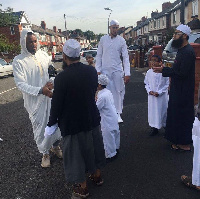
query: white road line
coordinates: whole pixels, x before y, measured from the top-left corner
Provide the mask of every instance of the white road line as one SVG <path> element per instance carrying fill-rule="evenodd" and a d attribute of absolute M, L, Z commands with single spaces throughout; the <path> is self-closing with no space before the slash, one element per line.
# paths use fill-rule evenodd
<path fill-rule="evenodd" d="M 18 87 L 14 87 L 10 89 L 2 92 L 0 94 L 1 95 L 12 90 L 16 89 Z"/>

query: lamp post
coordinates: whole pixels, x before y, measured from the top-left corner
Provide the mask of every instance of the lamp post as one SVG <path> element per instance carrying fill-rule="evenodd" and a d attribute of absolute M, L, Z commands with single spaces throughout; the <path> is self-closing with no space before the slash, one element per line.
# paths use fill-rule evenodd
<path fill-rule="evenodd" d="M 108 18 L 108 35 L 109 33 L 109 22 L 110 16 L 112 12 L 112 9 L 111 9 L 107 7 L 108 8 L 103 8 L 106 10 L 110 11 Z"/>

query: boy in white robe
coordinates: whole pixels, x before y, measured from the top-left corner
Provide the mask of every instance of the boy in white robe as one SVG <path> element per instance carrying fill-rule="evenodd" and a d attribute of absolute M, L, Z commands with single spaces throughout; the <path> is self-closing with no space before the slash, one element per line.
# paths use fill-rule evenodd
<path fill-rule="evenodd" d="M 41 165 L 43 167 L 50 167 L 50 158 L 49 153 L 50 149 L 60 158 L 62 158 L 62 151 L 58 145 L 61 134 L 58 128 L 56 130 L 53 134 L 49 135 L 44 135 L 46 126 L 49 118 L 51 103 L 53 85 L 50 81 L 48 71 L 49 66 L 52 64 L 48 54 L 40 50 L 38 45 L 37 38 L 34 34 L 31 29 L 23 29 L 21 33 L 20 41 L 21 47 L 21 54 L 15 57 L 13 63 L 13 70 L 14 78 L 17 88 L 22 92 L 24 101 L 24 105 L 29 115 L 32 125 L 34 136 L 39 152 L 43 154 Z"/>
<path fill-rule="evenodd" d="M 157 73 L 153 72 L 152 66 L 159 66 L 161 59 L 158 55 L 153 55 L 150 62 L 150 66 L 151 68 L 147 71 L 144 82 L 145 83 L 145 87 L 147 91 L 148 95 L 148 118 L 149 126 L 151 127 L 150 136 L 156 135 L 158 133 L 158 129 L 162 129 L 161 128 L 166 126 L 166 121 L 168 102 L 168 96 L 169 78 L 167 77 L 163 77 L 162 74 Z"/>
<path fill-rule="evenodd" d="M 108 77 L 105 75 L 101 74 L 99 75 L 98 76 L 98 91 L 96 104 L 99 110 L 101 118 L 101 130 L 102 132 L 104 145 L 105 153 L 106 158 L 111 158 L 115 156 L 120 146 L 120 134 L 118 122 L 118 117 L 115 106 L 114 105 L 113 95 L 112 94 L 106 87 L 108 84 Z"/>

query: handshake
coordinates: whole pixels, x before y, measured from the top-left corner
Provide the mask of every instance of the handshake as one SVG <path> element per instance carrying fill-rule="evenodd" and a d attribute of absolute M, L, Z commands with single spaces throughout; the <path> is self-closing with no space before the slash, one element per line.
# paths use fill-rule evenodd
<path fill-rule="evenodd" d="M 54 87 L 52 82 L 47 82 L 46 84 L 42 89 L 42 94 L 50 98 L 52 98 L 53 94 L 52 90 L 53 90 Z"/>

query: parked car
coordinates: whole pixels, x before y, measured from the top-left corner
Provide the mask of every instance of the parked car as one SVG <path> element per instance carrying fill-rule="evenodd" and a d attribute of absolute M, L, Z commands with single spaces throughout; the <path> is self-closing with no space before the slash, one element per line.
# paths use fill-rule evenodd
<path fill-rule="evenodd" d="M 82 57 L 86 57 L 87 54 L 90 54 L 94 57 L 96 57 L 97 53 L 97 50 L 87 50 L 83 52 Z"/>
<path fill-rule="evenodd" d="M 165 66 L 172 67 L 173 64 L 177 53 L 177 49 L 176 49 L 171 46 L 173 39 L 171 39 L 168 43 L 164 50 L 162 54 L 163 62 Z M 200 43 L 200 32 L 198 33 L 192 33 L 189 38 L 188 42 L 191 43 Z"/>
<path fill-rule="evenodd" d="M 57 52 L 54 57 L 54 61 L 62 61 L 63 60 L 63 56 L 62 52 Z"/>
<path fill-rule="evenodd" d="M 144 58 L 144 65 L 145 67 L 149 67 L 149 63 L 150 59 L 149 61 L 151 53 L 153 53 L 152 50 L 153 52 L 153 48 L 149 48 L 149 50 L 145 53 Z"/>
<path fill-rule="evenodd" d="M 5 60 L 0 58 L 0 77 L 9 76 L 7 75 L 12 75 L 13 73 L 13 69 L 12 65 L 6 62 Z"/>

